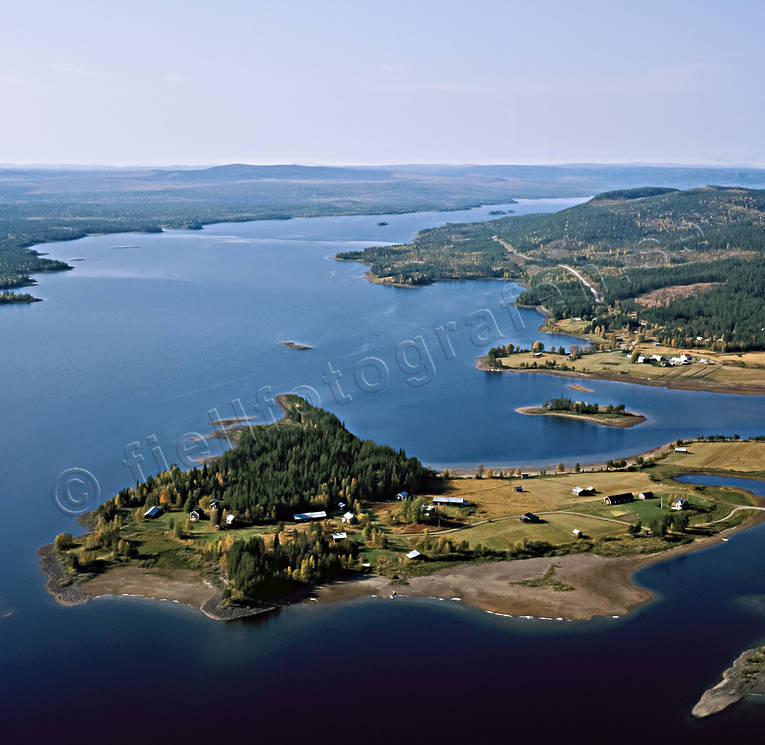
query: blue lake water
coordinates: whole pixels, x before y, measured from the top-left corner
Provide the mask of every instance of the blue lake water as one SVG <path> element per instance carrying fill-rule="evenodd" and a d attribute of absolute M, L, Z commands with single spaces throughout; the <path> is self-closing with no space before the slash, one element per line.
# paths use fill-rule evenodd
<path fill-rule="evenodd" d="M 601 461 L 697 434 L 765 433 L 765 398 L 711 394 L 591 380 L 588 398 L 642 412 L 648 421 L 632 429 L 612 429 L 570 420 L 518 416 L 513 410 L 566 392 L 571 379 L 539 374 L 499 375 L 475 371 L 475 358 L 497 343 L 570 345 L 578 340 L 539 333 L 540 314 L 508 305 L 521 288 L 498 281 L 441 284 L 416 290 L 369 285 L 360 264 L 332 261 L 338 250 L 410 240 L 418 230 L 452 221 L 487 219 L 489 207 L 462 212 L 304 219 L 215 225 L 201 231 L 99 236 L 44 247 L 56 258 L 78 258 L 73 272 L 42 276 L 34 292 L 46 302 L 0 309 L 0 401 L 5 418 L 0 489 L 6 529 L 0 544 L 0 711 L 7 726 L 35 741 L 58 731 L 78 732 L 109 722 L 112 743 L 136 737 L 117 723 L 138 710 L 149 741 L 272 733 L 277 741 L 327 736 L 337 726 L 371 742 L 412 735 L 423 727 L 437 740 L 495 731 L 501 718 L 518 734 L 528 727 L 590 733 L 641 719 L 647 710 L 666 737 L 703 742 L 765 724 L 765 708 L 747 702 L 709 723 L 693 723 L 686 716 L 695 699 L 739 651 L 762 635 L 763 619 L 737 599 L 765 593 L 758 567 L 765 561 L 765 531 L 759 527 L 715 548 L 649 568 L 638 577 L 663 598 L 630 618 L 579 624 L 509 620 L 437 601 L 363 601 L 347 606 L 290 608 L 264 621 L 220 625 L 173 603 L 107 598 L 76 608 L 60 608 L 45 594 L 35 549 L 77 523 L 50 495 L 69 468 L 86 469 L 94 478 L 68 507 L 74 512 L 169 464 L 220 451 L 219 442 L 192 444 L 214 418 L 257 414 L 263 422 L 276 415 L 272 395 L 293 390 L 339 415 L 355 434 L 402 448 L 432 465 L 526 465 Z M 538 200 L 508 206 L 517 213 L 558 209 L 575 200 Z M 447 688 L 457 703 L 436 715 L 436 692 Z M 308 343 L 310 351 L 288 351 L 279 341 Z"/>
<path fill-rule="evenodd" d="M 704 474 L 686 474 L 676 477 L 676 480 L 683 482 L 688 483 L 712 486 L 729 486 L 747 490 L 758 496 L 765 497 L 765 481 L 754 479 L 747 479 Z"/>

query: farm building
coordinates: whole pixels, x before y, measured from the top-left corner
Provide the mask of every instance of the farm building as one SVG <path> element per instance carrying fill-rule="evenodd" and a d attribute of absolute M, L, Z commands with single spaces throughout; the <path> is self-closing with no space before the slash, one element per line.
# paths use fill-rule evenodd
<path fill-rule="evenodd" d="M 585 496 L 594 494 L 595 490 L 593 486 L 583 487 L 577 486 L 572 489 L 572 493 L 576 496 Z"/>
<path fill-rule="evenodd" d="M 611 495 L 604 497 L 604 503 L 609 505 L 613 505 L 622 504 L 633 501 L 634 497 L 632 493 L 623 493 L 621 494 Z"/>
<path fill-rule="evenodd" d="M 336 542 L 346 539 L 347 539 L 347 533 L 343 532 L 333 532 L 332 535 L 333 540 Z"/>
<path fill-rule="evenodd" d="M 307 521 L 321 519 L 326 519 L 327 515 L 326 511 L 313 511 L 315 512 L 298 513 L 293 515 L 294 521 Z"/>
<path fill-rule="evenodd" d="M 420 552 L 416 550 L 412 550 L 406 554 L 406 558 L 412 560 L 423 558 L 423 556 Z"/>
<path fill-rule="evenodd" d="M 645 492 L 640 492 L 638 495 L 638 499 L 642 500 L 649 499 L 653 499 L 655 494 L 651 491 L 647 491 Z"/>
<path fill-rule="evenodd" d="M 449 497 L 437 496 L 433 498 L 433 503 L 436 504 L 461 506 L 465 506 L 469 503 L 464 498 L 458 497 Z"/>
<path fill-rule="evenodd" d="M 514 492 L 523 492 L 523 487 L 519 485 L 514 487 Z"/>
<path fill-rule="evenodd" d="M 535 513 L 528 512 L 520 516 L 520 521 L 526 523 L 539 523 L 540 519 Z"/>
<path fill-rule="evenodd" d="M 226 525 L 232 525 L 235 519 L 235 515 L 233 514 L 227 514 L 225 520 Z"/>
<path fill-rule="evenodd" d="M 355 515 L 351 512 L 346 512 L 342 517 L 342 522 L 345 524 L 351 524 L 356 521 L 355 520 Z"/>
<path fill-rule="evenodd" d="M 671 507 L 672 510 L 678 511 L 686 509 L 689 506 L 688 501 L 685 497 L 682 496 L 677 498 L 672 502 Z"/>
<path fill-rule="evenodd" d="M 680 453 L 688 453 L 688 448 L 686 447 L 675 447 L 673 452 Z"/>
<path fill-rule="evenodd" d="M 160 511 L 157 506 L 153 506 L 144 512 L 144 518 L 154 519 L 160 515 Z"/>
<path fill-rule="evenodd" d="M 572 531 L 573 535 L 578 538 L 582 537 L 583 534 L 581 530 L 576 528 L 575 527 Z"/>
<path fill-rule="evenodd" d="M 195 522 L 200 520 L 201 516 L 200 511 L 196 510 L 194 510 L 189 513 L 189 517 L 190 521 Z"/>

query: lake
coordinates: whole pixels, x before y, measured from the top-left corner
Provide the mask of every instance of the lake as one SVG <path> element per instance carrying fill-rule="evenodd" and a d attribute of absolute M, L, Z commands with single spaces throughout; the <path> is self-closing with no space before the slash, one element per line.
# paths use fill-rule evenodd
<path fill-rule="evenodd" d="M 0 309 L 0 400 L 5 417 L 0 488 L 6 528 L 0 546 L 0 708 L 5 726 L 32 741 L 56 735 L 66 741 L 105 729 L 108 742 L 143 739 L 196 742 L 211 737 L 271 736 L 280 742 L 352 732 L 356 739 L 375 742 L 429 731 L 428 739 L 446 741 L 508 729 L 508 735 L 607 731 L 622 738 L 650 713 L 651 729 L 677 741 L 711 742 L 765 725 L 765 708 L 748 701 L 708 723 L 690 722 L 690 706 L 736 655 L 763 634 L 756 600 L 742 605 L 740 598 L 765 594 L 759 568 L 765 559 L 765 530 L 760 526 L 722 545 L 643 570 L 637 578 L 662 598 L 627 619 L 564 623 L 502 619 L 450 603 L 421 600 L 367 600 L 344 606 L 297 606 L 265 620 L 223 625 L 175 604 L 124 598 L 99 600 L 78 608 L 60 608 L 45 593 L 35 550 L 61 531 L 77 531 L 74 515 L 171 462 L 190 465 L 195 457 L 221 451 L 217 440 L 192 444 L 220 416 L 276 416 L 272 395 L 293 390 L 335 413 L 358 435 L 401 448 L 431 465 L 522 465 L 594 462 L 645 450 L 664 442 L 702 434 L 765 433 L 765 398 L 670 390 L 604 381 L 589 381 L 590 398 L 644 414 L 648 421 L 627 431 L 551 417 L 524 417 L 513 410 L 567 392 L 571 379 L 539 374 L 497 375 L 474 370 L 475 358 L 497 343 L 570 345 L 578 340 L 539 333 L 540 314 L 509 305 L 522 288 L 499 281 L 444 283 L 414 290 L 370 285 L 362 265 L 331 260 L 336 251 L 410 240 L 419 229 L 451 222 L 487 219 L 492 206 L 468 211 L 303 219 L 215 225 L 199 231 L 97 236 L 43 247 L 55 258 L 78 259 L 72 272 L 42 276 L 33 293 L 46 302 Z M 504 207 L 518 213 L 559 209 L 580 200 L 528 200 Z M 81 492 L 67 492 L 68 468 L 87 471 Z M 314 348 L 297 352 L 279 345 L 291 339 Z"/>

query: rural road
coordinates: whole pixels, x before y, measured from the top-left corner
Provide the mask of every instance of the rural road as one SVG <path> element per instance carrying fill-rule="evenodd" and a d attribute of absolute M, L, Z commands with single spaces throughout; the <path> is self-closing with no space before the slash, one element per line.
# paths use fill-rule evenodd
<path fill-rule="evenodd" d="M 509 254 L 518 259 L 519 262 L 524 263 L 528 262 L 528 258 L 522 254 L 518 252 L 509 244 L 501 239 L 497 235 L 493 235 L 491 239 L 502 245 L 506 249 Z"/>
<path fill-rule="evenodd" d="M 598 292 L 596 288 L 580 273 L 573 268 L 567 265 L 560 264 L 559 267 L 565 269 L 571 273 L 579 279 L 581 283 L 589 289 L 592 293 L 596 301 L 596 302 L 600 302 L 600 297 Z"/>
<path fill-rule="evenodd" d="M 751 506 L 746 505 L 741 505 L 733 508 L 729 514 L 724 517 L 714 521 L 700 524 L 705 526 L 709 525 L 713 525 L 717 523 L 722 522 L 728 519 L 735 513 L 741 510 L 746 510 L 765 511 L 765 507 Z"/>

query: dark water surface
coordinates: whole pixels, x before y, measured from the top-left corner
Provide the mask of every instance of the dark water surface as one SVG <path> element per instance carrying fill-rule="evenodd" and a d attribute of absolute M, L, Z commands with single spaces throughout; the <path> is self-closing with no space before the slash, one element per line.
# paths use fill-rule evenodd
<path fill-rule="evenodd" d="M 514 409 L 566 392 L 570 379 L 538 374 L 496 375 L 474 371 L 474 359 L 496 343 L 577 343 L 539 333 L 540 314 L 507 305 L 521 288 L 501 282 L 444 283 L 414 290 L 369 285 L 363 265 L 331 261 L 337 251 L 409 240 L 419 228 L 488 217 L 489 207 L 467 212 L 304 219 L 210 226 L 203 231 L 99 236 L 45 247 L 55 258 L 83 258 L 70 273 L 43 276 L 34 292 L 47 302 L 0 309 L 0 400 L 5 422 L 0 469 L 4 531 L 0 543 L 0 709 L 4 742 L 53 738 L 65 743 L 93 736 L 108 742 L 198 742 L 212 737 L 283 742 L 339 740 L 441 742 L 480 736 L 571 736 L 628 741 L 643 728 L 667 741 L 708 742 L 758 731 L 765 723 L 765 708 L 749 701 L 704 724 L 688 719 L 689 708 L 734 656 L 764 634 L 757 602 L 741 603 L 740 598 L 764 594 L 765 528 L 757 527 L 719 546 L 646 569 L 637 578 L 661 598 L 627 619 L 564 623 L 497 618 L 450 602 L 370 599 L 346 605 L 294 607 L 263 621 L 221 624 L 177 604 L 131 599 L 99 599 L 79 608 L 60 608 L 45 594 L 35 549 L 63 530 L 78 530 L 72 514 L 172 462 L 186 463 L 205 452 L 190 450 L 193 433 L 208 433 L 210 418 L 276 414 L 270 396 L 293 389 L 338 414 L 355 433 L 405 449 L 427 463 L 515 465 L 590 462 L 637 452 L 670 440 L 702 434 L 765 433 L 765 399 L 591 381 L 589 398 L 643 413 L 648 421 L 630 430 L 612 429 L 570 420 L 516 415 Z M 88 469 L 84 487 L 50 493 L 70 468 Z M 510 206 L 518 213 L 561 208 L 573 201 L 547 200 Z M 290 351 L 278 344 L 289 339 L 310 345 L 311 351 Z"/>

